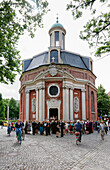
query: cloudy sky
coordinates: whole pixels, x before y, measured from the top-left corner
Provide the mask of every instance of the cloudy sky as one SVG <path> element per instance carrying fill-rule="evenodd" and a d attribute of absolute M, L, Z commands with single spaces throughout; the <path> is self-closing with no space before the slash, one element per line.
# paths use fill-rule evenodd
<path fill-rule="evenodd" d="M 98 87 L 101 83 L 106 90 L 106 92 L 110 92 L 110 81 L 109 77 L 110 69 L 110 56 L 105 57 L 101 59 L 96 58 L 93 54 L 90 53 L 94 51 L 94 49 L 89 49 L 88 43 L 80 39 L 79 36 L 80 31 L 83 30 L 83 26 L 88 20 L 91 16 L 90 17 L 89 11 L 86 11 L 83 16 L 83 18 L 74 21 L 70 11 L 66 11 L 66 5 L 69 0 L 49 0 L 50 6 L 49 4 L 49 8 L 52 10 L 45 15 L 43 19 L 44 28 L 38 28 L 35 34 L 35 38 L 31 39 L 28 35 L 28 33 L 26 33 L 22 36 L 21 37 L 19 41 L 18 48 L 20 50 L 21 60 L 33 57 L 35 55 L 48 50 L 50 38 L 49 37 L 48 32 L 51 27 L 56 21 L 56 14 L 58 13 L 59 18 L 59 22 L 63 25 L 66 30 L 65 45 L 65 49 L 72 52 L 77 53 L 83 56 L 87 56 L 92 58 L 94 60 L 93 67 L 93 71 L 96 76 L 97 76 L 96 83 L 96 87 Z M 2 93 L 2 97 L 5 98 L 10 98 L 12 97 L 19 101 L 19 93 L 20 83 L 19 81 L 20 75 L 17 75 L 15 83 L 13 85 L 9 84 L 9 85 L 0 84 L 0 93 Z M 100 12 L 100 7 L 99 10 Z"/>

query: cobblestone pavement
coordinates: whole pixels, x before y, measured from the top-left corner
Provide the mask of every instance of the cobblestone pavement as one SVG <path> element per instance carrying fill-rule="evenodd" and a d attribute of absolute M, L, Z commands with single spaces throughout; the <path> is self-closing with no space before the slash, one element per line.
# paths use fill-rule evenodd
<path fill-rule="evenodd" d="M 110 131 L 106 136 L 105 134 L 105 139 L 103 142 L 100 137 L 100 136 L 101 135 L 96 132 L 92 134 L 88 135 L 83 135 L 81 144 L 76 146 L 75 141 L 75 135 L 71 135 L 67 134 L 62 138 L 56 138 L 55 135 L 48 136 L 34 135 L 36 136 L 30 135 L 26 135 L 25 139 L 22 143 L 21 145 L 17 142 L 15 132 L 12 132 L 10 137 L 6 133 L 6 128 L 1 129 L 0 127 L 0 170 L 81 170 L 110 170 Z"/>

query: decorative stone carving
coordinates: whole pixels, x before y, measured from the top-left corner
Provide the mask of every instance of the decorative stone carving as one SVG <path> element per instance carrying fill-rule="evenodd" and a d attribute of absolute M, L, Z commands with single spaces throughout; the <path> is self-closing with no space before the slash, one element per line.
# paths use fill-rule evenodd
<path fill-rule="evenodd" d="M 49 72 L 51 76 L 55 76 L 57 73 L 57 67 L 56 69 L 55 65 L 50 65 L 49 68 Z"/>
<path fill-rule="evenodd" d="M 35 113 L 36 111 L 36 98 L 33 98 L 32 101 L 32 112 Z"/>
<path fill-rule="evenodd" d="M 58 118 L 60 121 L 60 107 L 61 101 L 60 100 L 52 99 L 50 100 L 48 100 L 47 103 L 47 108 L 48 118 L 49 120 L 49 109 L 52 108 L 57 108 L 58 110 Z"/>
<path fill-rule="evenodd" d="M 79 112 L 79 99 L 80 98 L 76 97 L 74 99 L 74 112 L 77 112 L 75 113 Z"/>
<path fill-rule="evenodd" d="M 52 99 L 49 101 L 47 101 L 47 105 L 51 108 L 56 108 L 60 106 L 61 102 L 60 100 Z"/>

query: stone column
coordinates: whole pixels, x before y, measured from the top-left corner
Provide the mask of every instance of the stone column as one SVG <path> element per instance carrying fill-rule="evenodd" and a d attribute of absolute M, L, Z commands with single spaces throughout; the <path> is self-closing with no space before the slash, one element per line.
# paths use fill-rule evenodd
<path fill-rule="evenodd" d="M 43 122 L 45 119 L 45 89 L 43 87 L 42 92 L 42 108 L 43 118 Z"/>
<path fill-rule="evenodd" d="M 85 95 L 86 89 L 82 89 L 81 92 L 82 90 L 82 120 L 86 120 L 86 99 Z"/>
<path fill-rule="evenodd" d="M 26 93 L 26 121 L 29 121 L 29 90 L 27 90 Z"/>
<path fill-rule="evenodd" d="M 36 120 L 38 120 L 38 89 L 36 89 Z"/>
<path fill-rule="evenodd" d="M 74 121 L 73 120 L 73 89 L 70 89 L 70 120 Z"/>
<path fill-rule="evenodd" d="M 65 105 L 66 101 L 65 97 L 66 99 L 65 88 L 63 88 L 63 120 L 65 120 L 66 110 L 66 103 Z"/>
<path fill-rule="evenodd" d="M 39 121 L 43 121 L 43 117 L 42 108 L 42 97 L 43 99 L 42 94 L 42 89 L 39 89 Z"/>
<path fill-rule="evenodd" d="M 68 121 L 69 119 L 69 89 L 68 88 L 64 88 L 63 91 L 63 119 L 64 121 Z"/>

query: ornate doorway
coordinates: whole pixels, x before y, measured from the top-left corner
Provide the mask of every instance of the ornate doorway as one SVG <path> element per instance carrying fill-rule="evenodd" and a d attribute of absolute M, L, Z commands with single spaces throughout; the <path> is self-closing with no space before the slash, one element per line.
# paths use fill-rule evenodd
<path fill-rule="evenodd" d="M 50 108 L 49 111 L 49 118 L 55 119 L 54 118 L 57 120 L 58 120 L 58 109 L 56 108 Z"/>

